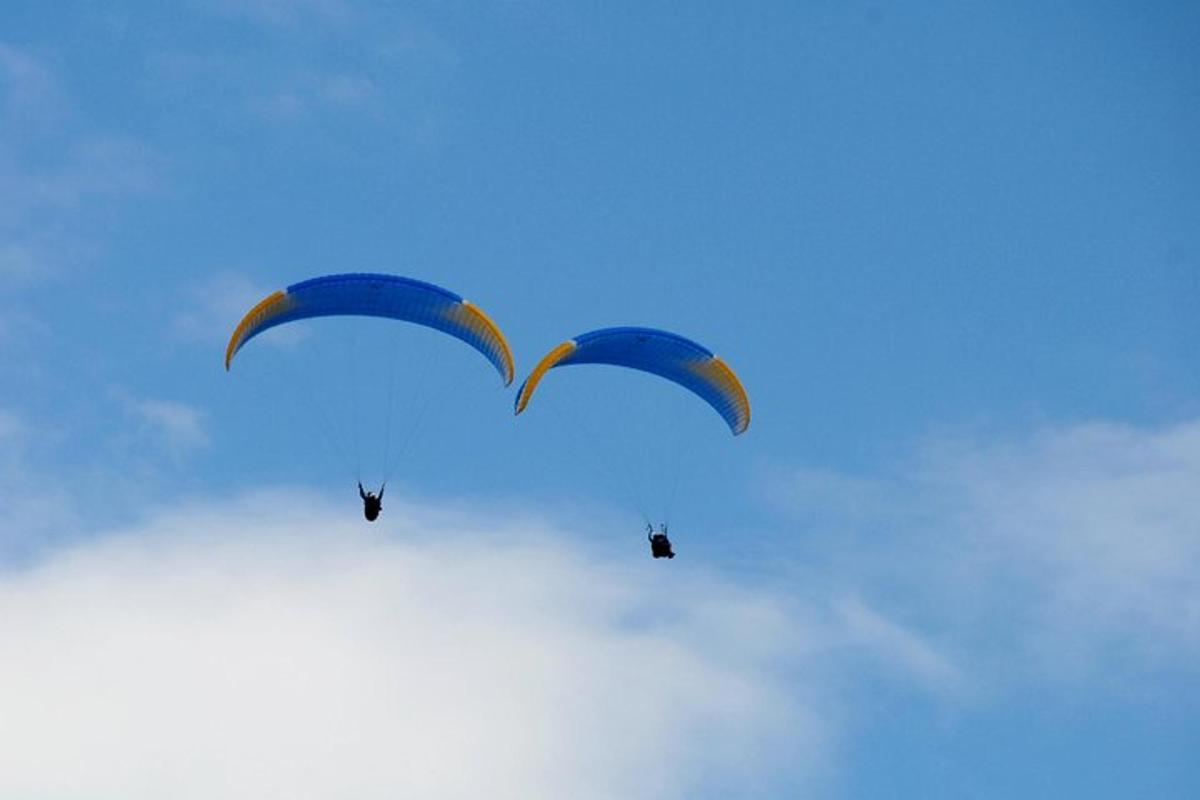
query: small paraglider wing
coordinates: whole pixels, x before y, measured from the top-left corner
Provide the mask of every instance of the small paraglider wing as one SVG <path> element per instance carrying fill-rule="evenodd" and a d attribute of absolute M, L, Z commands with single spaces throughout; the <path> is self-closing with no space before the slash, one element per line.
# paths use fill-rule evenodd
<path fill-rule="evenodd" d="M 541 380 L 551 368 L 576 364 L 609 364 L 651 373 L 681 385 L 707 402 L 726 422 L 735 436 L 744 432 L 750 423 L 750 404 L 745 388 L 731 368 L 721 359 L 697 343 L 671 332 L 651 328 L 619 327 L 589 332 L 562 343 L 548 353 L 535 367 L 520 388 L 515 401 L 515 411 L 518 415 L 524 410 Z"/>
<path fill-rule="evenodd" d="M 226 350 L 225 365 L 228 371 L 233 358 L 245 343 L 263 331 L 290 322 L 307 318 L 350 315 L 380 317 L 410 322 L 438 330 L 462 340 L 486 357 L 509 385 L 513 379 L 514 369 L 511 350 L 502 332 L 481 309 L 451 292 L 435 285 L 397 275 L 366 273 L 350 273 L 318 277 L 291 285 L 287 289 L 274 292 L 250 309 L 234 330 Z"/>

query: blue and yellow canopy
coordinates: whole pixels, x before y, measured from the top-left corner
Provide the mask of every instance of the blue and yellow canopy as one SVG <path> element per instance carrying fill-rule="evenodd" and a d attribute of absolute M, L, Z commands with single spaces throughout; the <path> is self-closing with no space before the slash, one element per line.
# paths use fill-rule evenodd
<path fill-rule="evenodd" d="M 482 310 L 454 293 L 429 283 L 397 275 L 368 273 L 348 273 L 323 276 L 303 281 L 271 294 L 252 307 L 236 327 L 226 348 L 225 365 L 228 370 L 235 355 L 249 340 L 266 330 L 296 320 L 325 316 L 354 315 L 386 318 L 410 322 L 441 331 L 462 340 L 485 356 L 501 375 L 507 386 L 513 381 L 514 363 L 511 350 L 502 332 Z"/>
<path fill-rule="evenodd" d="M 746 390 L 734 372 L 722 359 L 692 340 L 664 330 L 635 327 L 618 327 L 598 330 L 580 335 L 557 346 L 541 359 L 520 387 L 515 400 L 515 413 L 519 414 L 525 409 L 542 378 L 553 368 L 577 364 L 606 364 L 634 369 L 660 376 L 680 385 L 702 398 L 720 414 L 735 436 L 744 433 L 750 422 L 750 405 Z"/>

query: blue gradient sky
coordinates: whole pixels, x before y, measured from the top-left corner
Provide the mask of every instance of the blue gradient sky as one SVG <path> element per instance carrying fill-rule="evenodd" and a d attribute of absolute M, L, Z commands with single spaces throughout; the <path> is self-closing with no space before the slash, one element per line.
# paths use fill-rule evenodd
<path fill-rule="evenodd" d="M 314 343 L 251 344 L 226 376 L 222 347 L 241 310 L 263 293 L 325 271 L 393 271 L 440 283 L 481 305 L 510 336 L 520 380 L 541 354 L 568 336 L 605 325 L 657 325 L 695 337 L 732 363 L 749 388 L 756 417 L 747 435 L 731 441 L 716 416 L 644 378 L 605 371 L 551 374 L 525 417 L 511 418 L 511 395 L 465 347 L 420 334 L 391 351 L 415 363 L 432 348 L 443 387 L 389 490 L 417 502 L 536 508 L 620 559 L 644 558 L 637 514 L 601 477 L 649 451 L 689 463 L 672 515 L 682 551 L 703 570 L 824 608 L 844 624 L 916 648 L 920 687 L 867 657 L 836 682 L 839 754 L 822 771 L 820 791 L 831 797 L 1191 797 L 1198 793 L 1200 594 L 1184 568 L 1198 552 L 1200 375 L 1195 368 L 1200 267 L 1200 10 L 1185 2 L 736 4 L 356 3 L 334 0 L 6 3 L 0 14 L 0 435 L 11 441 L 0 494 L 14 510 L 33 487 L 62 483 L 73 526 L 85 537 L 186 496 L 218 504 L 252 487 L 289 486 L 333 497 L 354 480 L 313 433 L 306 403 L 272 387 L 276 366 Z M 20 562 L 56 536 L 11 512 L 4 556 Z M 562 429 L 580 417 L 594 430 L 580 440 Z M 805 691 L 806 670 L 787 669 L 789 687 Z M 785 766 L 767 781 L 790 797 Z"/>

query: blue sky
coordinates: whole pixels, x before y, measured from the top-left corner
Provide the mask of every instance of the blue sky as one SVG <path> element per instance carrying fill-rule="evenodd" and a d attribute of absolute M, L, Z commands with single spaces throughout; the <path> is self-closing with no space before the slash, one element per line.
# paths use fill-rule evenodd
<path fill-rule="evenodd" d="M 379 676 L 413 654 L 335 636 L 303 599 L 315 583 L 344 625 L 428 632 L 447 616 L 463 621 L 459 640 L 417 635 L 427 652 L 399 671 L 419 685 L 452 657 L 526 663 L 546 680 L 496 684 L 547 713 L 480 727 L 462 757 L 481 766 L 458 783 L 384 769 L 359 745 L 331 748 L 331 774 L 356 774 L 363 790 L 456 796 L 479 784 L 511 796 L 1190 797 L 1200 791 L 1198 714 L 1200 385 L 1194 366 L 1200 254 L 1200 12 L 1186 3 L 697 4 L 361 3 L 338 0 L 190 0 L 180 4 L 7 2 L 0 14 L 0 544 L 5 645 L 33 655 L 3 676 L 10 698 L 87 696 L 87 682 L 30 677 L 81 642 L 79 630 L 113 630 L 114 674 L 136 676 L 164 630 L 179 643 L 207 641 L 242 666 L 265 656 L 241 619 L 308 633 L 278 645 L 298 663 L 346 644 L 345 662 L 297 683 L 306 698 L 337 696 L 341 673 Z M 660 325 L 696 338 L 729 360 L 748 386 L 756 414 L 748 434 L 733 441 L 706 407 L 646 377 L 599 369 L 554 373 L 521 419 L 484 362 L 460 344 L 420 332 L 389 341 L 386 326 L 328 327 L 253 342 L 226 376 L 223 345 L 242 311 L 266 292 L 319 273 L 391 271 L 440 283 L 480 304 L 509 335 L 520 377 L 559 340 L 604 325 Z M 360 529 L 352 468 L 320 431 L 320 414 L 379 416 L 381 376 L 362 367 L 372 357 L 424 378 L 417 390 L 383 394 L 422 422 L 399 458 L 381 525 Z M 71 777 L 58 796 L 132 795 L 151 729 L 208 730 L 202 703 L 165 722 L 132 715 L 99 766 L 67 770 L 22 727 L 42 724 L 36 708 L 0 727 L 0 740 L 26 742 L 28 762 Z M 181 676 L 177 691 L 229 709 L 286 707 L 295 699 L 251 670 L 221 687 L 169 658 Z M 623 474 L 659 495 L 681 475 L 669 509 L 682 559 L 649 564 Z M 231 766 L 253 741 L 214 735 L 184 741 L 227 754 L 222 796 L 288 795 L 292 769 L 243 774 Z M 605 668 L 635 651 L 679 679 L 652 701 L 607 683 Z M 376 718 L 366 689 L 360 702 L 316 711 L 414 746 L 431 727 Z M 176 579 L 236 603 L 203 625 L 170 598 Z M 641 785 L 622 781 L 655 765 L 627 742 L 671 750 L 681 766 Z M 198 764 L 168 751 L 158 772 L 160 794 L 192 782 Z M 357 585 L 374 558 L 403 575 L 424 568 L 446 580 Z M 105 714 L 87 706 L 72 721 L 82 752 L 103 739 Z M 163 616 L 145 629 L 120 624 L 138 596 L 163 599 Z M 72 585 L 103 586 L 119 573 L 131 588 L 109 606 Z M 541 761 L 569 731 L 594 758 L 559 753 L 562 774 Z M 115 681 L 126 709 L 155 705 L 132 678 Z M 54 615 L 74 599 L 93 603 L 94 628 Z M 464 719 L 502 702 L 483 689 L 454 706 Z M 279 765 L 313 757 L 303 736 L 279 751 Z M 271 585 L 273 618 L 239 576 Z M 491 601 L 504 608 L 501 645 L 487 636 Z M 286 532 L 329 559 L 291 554 Z M 543 587 L 511 599 L 513 574 Z M 521 615 L 550 603 L 559 611 L 534 624 Z M 35 797 L 35 770 L 8 785 Z M 50 614 L 62 633 L 33 636 Z"/>

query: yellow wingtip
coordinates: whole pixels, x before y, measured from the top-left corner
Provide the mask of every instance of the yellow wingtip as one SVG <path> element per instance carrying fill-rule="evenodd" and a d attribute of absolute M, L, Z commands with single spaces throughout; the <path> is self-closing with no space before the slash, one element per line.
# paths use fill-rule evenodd
<path fill-rule="evenodd" d="M 713 356 L 713 365 L 722 375 L 727 388 L 736 395 L 739 408 L 744 410 L 744 417 L 739 419 L 739 423 L 733 432 L 734 436 L 740 435 L 748 429 L 751 418 L 751 408 L 749 398 L 744 386 L 734 370 L 720 356 Z"/>
<path fill-rule="evenodd" d="M 479 319 L 485 327 L 497 340 L 501 349 L 505 367 L 504 374 L 504 386 L 510 386 L 515 376 L 515 363 L 511 348 L 504 334 L 495 322 L 478 306 L 464 299 L 462 305 Z"/>
<path fill-rule="evenodd" d="M 522 414 L 538 384 L 547 371 L 576 349 L 576 344 L 574 340 L 567 340 L 557 346 L 541 359 L 531 372 L 521 387 L 515 408 L 515 415 Z"/>
<path fill-rule="evenodd" d="M 232 359 L 244 341 L 247 331 L 264 317 L 274 304 L 280 303 L 286 296 L 285 290 L 277 290 L 255 304 L 244 316 L 235 328 L 228 343 L 225 354 L 225 366 L 227 373 L 230 369 Z"/>

